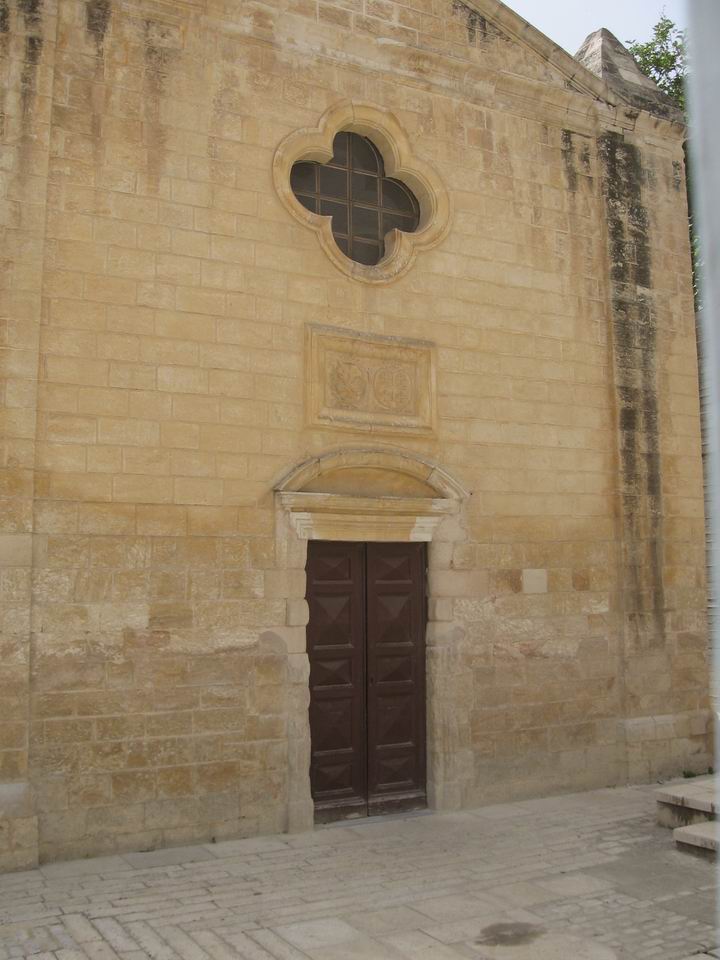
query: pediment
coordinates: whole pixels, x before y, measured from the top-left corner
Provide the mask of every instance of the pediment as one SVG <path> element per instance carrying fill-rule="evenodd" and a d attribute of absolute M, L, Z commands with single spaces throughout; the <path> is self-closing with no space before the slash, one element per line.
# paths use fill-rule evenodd
<path fill-rule="evenodd" d="M 500 0 L 448 0 L 452 18 L 464 18 L 468 35 L 468 44 L 482 46 L 485 64 L 494 66 L 502 75 L 504 69 L 502 61 L 495 63 L 491 48 L 495 46 L 500 54 L 504 43 L 507 58 L 507 44 L 513 44 L 520 48 L 519 56 L 513 58 L 512 73 L 531 81 L 554 82 L 561 88 L 583 94 L 613 106 L 617 106 L 619 98 L 607 84 L 556 43 Z"/>
<path fill-rule="evenodd" d="M 555 81 L 566 89 L 585 94 L 612 107 L 624 106 L 644 111 L 658 118 L 681 124 L 685 122 L 681 112 L 654 82 L 642 74 L 629 51 L 607 30 L 602 28 L 589 35 L 574 57 L 500 0 L 451 0 L 453 14 L 465 16 L 469 42 L 475 42 L 479 33 L 488 40 L 494 37 L 521 45 L 529 54 L 519 71 L 515 62 L 512 69 L 528 80 Z"/>

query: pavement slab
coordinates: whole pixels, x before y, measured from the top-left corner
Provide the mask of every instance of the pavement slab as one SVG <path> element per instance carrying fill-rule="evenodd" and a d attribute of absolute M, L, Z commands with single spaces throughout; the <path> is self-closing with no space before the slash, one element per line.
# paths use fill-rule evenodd
<path fill-rule="evenodd" d="M 38 869 L 0 876 L 0 960 L 408 960 L 676 960 L 720 956 L 715 926 L 715 866 L 674 849 L 671 831 L 655 825 L 655 785 L 612 789 L 498 805 L 460 813 L 415 815 L 320 827 L 310 834 L 266 837 L 44 865 Z"/>

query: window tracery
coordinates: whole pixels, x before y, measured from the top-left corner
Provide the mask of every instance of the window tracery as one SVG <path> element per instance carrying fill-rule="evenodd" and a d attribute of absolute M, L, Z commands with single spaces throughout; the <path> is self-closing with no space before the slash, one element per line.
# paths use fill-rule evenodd
<path fill-rule="evenodd" d="M 291 173 L 291 187 L 299 202 L 312 213 L 332 217 L 332 233 L 339 248 L 350 259 L 365 265 L 375 265 L 384 257 L 385 239 L 390 230 L 397 229 L 410 234 L 417 229 L 420 217 L 419 204 L 411 190 L 400 180 L 386 176 L 382 155 L 369 138 L 347 131 L 341 131 L 333 139 L 333 157 L 326 164 L 315 161 L 301 161 L 294 164 Z"/>

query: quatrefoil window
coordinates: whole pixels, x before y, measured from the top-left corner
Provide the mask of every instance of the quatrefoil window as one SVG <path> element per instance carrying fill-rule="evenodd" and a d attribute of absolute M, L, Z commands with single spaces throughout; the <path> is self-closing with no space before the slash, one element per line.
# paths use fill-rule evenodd
<path fill-rule="evenodd" d="M 352 132 L 341 131 L 333 139 L 333 157 L 326 163 L 303 161 L 293 164 L 291 172 L 291 187 L 297 199 L 308 211 L 323 216 L 331 216 L 332 234 L 342 253 L 358 263 L 373 266 L 384 257 L 386 237 L 394 228 L 409 234 L 417 230 L 420 219 L 419 203 L 411 190 L 399 180 L 386 177 L 382 155 L 370 139 Z"/>

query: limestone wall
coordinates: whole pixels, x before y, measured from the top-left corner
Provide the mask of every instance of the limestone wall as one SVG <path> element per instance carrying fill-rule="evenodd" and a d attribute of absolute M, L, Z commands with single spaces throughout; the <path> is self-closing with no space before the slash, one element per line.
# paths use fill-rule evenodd
<path fill-rule="evenodd" d="M 0 866 L 17 869 L 38 862 L 37 823 L 29 782 L 28 746 L 29 738 L 31 635 L 31 579 L 33 543 L 38 375 L 52 100 L 52 81 L 55 55 L 56 3 L 11 2 L 0 2 L 0 223 L 2 230 L 0 261 L 0 556 Z"/>
<path fill-rule="evenodd" d="M 286 829 L 308 823 L 304 549 L 272 493 L 280 478 L 305 459 L 342 447 L 396 448 L 441 466 L 470 493 L 458 517 L 445 519 L 430 547 L 429 709 L 433 802 L 448 807 L 706 769 L 709 762 L 702 499 L 697 379 L 681 129 L 601 97 L 598 82 L 490 0 L 472 7 L 455 0 L 86 0 L 0 0 L 3 88 L 2 195 L 5 363 L 2 552 L 3 652 L 2 863 L 20 867 L 38 856 L 47 859 Z M 312 230 L 291 215 L 272 178 L 275 153 L 288 134 L 317 128 L 325 111 L 347 100 L 389 111 L 419 159 L 433 168 L 450 197 L 449 232 L 400 276 L 369 284 L 338 271 Z M 305 352 L 308 324 L 434 344 L 434 420 L 424 433 L 324 422 L 308 415 Z"/>

